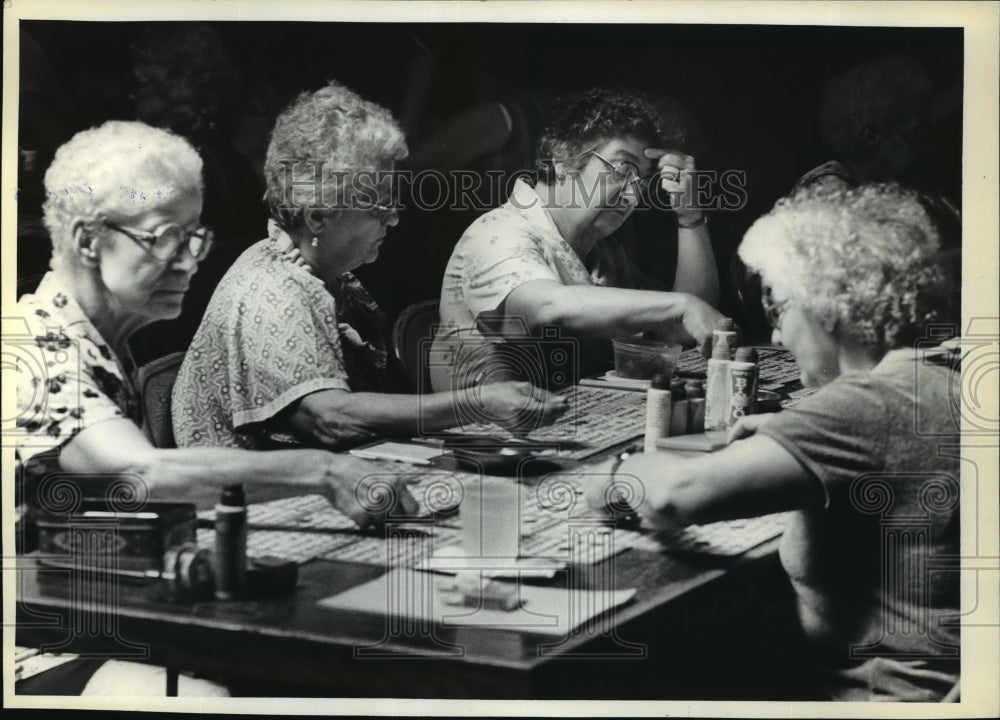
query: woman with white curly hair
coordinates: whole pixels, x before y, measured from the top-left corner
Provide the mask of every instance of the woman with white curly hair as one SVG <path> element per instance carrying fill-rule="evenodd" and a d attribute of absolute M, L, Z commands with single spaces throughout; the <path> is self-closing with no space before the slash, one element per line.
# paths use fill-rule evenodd
<path fill-rule="evenodd" d="M 34 292 L 19 299 L 18 310 L 35 342 L 26 348 L 46 375 L 26 377 L 19 383 L 17 452 L 28 478 L 40 479 L 52 471 L 86 474 L 128 473 L 140 478 L 151 494 L 182 499 L 194 489 L 221 488 L 225 483 L 266 481 L 285 484 L 309 492 L 323 492 L 363 527 L 374 519 L 357 503 L 356 484 L 372 468 L 366 463 L 320 451 L 262 454 L 218 448 L 172 449 L 154 447 L 141 430 L 141 406 L 133 381 L 129 338 L 139 328 L 158 320 L 176 317 L 192 277 L 211 246 L 211 231 L 199 223 L 202 204 L 202 161 L 191 145 L 177 135 L 136 122 L 112 121 L 79 133 L 59 149 L 45 176 L 44 219 L 52 241 L 51 269 Z"/>
<path fill-rule="evenodd" d="M 211 248 L 212 232 L 199 222 L 202 206 L 202 160 L 186 139 L 138 122 L 112 121 L 77 134 L 58 150 L 45 176 L 44 220 L 52 241 L 51 268 L 34 292 L 19 299 L 18 312 L 29 341 L 19 348 L 27 361 L 19 366 L 16 455 L 23 468 L 23 487 L 18 487 L 29 520 L 36 509 L 54 509 L 68 483 L 78 483 L 74 493 L 80 497 L 115 491 L 120 477 L 132 482 L 137 502 L 150 498 L 193 500 L 208 491 L 216 498 L 226 483 L 245 482 L 251 494 L 258 483 L 284 487 L 287 493 L 322 493 L 363 528 L 382 522 L 393 497 L 407 513 L 417 508 L 402 483 L 366 462 L 317 449 L 261 453 L 219 447 L 182 449 L 155 448 L 140 428 L 145 421 L 132 376 L 134 368 L 128 342 L 134 331 L 155 321 L 177 317 L 192 276 Z M 69 668 L 84 694 L 162 694 L 165 684 L 163 669 L 96 661 Z M 221 694 L 223 688 L 186 677 L 180 679 L 180 694 Z M 364 506 L 367 488 L 381 494 L 379 508 Z M 32 682 L 46 695 L 47 672 Z M 59 692 L 73 692 L 58 678 Z"/>
<path fill-rule="evenodd" d="M 589 497 L 593 508 L 617 507 L 614 498 L 635 492 L 631 506 L 646 525 L 664 529 L 792 510 L 779 554 L 794 591 L 800 625 L 823 699 L 937 701 L 956 686 L 958 675 L 958 626 L 942 621 L 959 613 L 958 573 L 923 573 L 928 556 L 958 554 L 958 459 L 941 448 L 959 445 L 959 373 L 946 352 L 922 353 L 921 342 L 949 283 L 938 260 L 940 236 L 917 195 L 894 185 L 871 185 L 849 190 L 816 185 L 783 200 L 749 229 L 738 253 L 761 276 L 774 343 L 786 346 L 797 358 L 804 384 L 818 391 L 776 415 L 749 416 L 733 428 L 729 447 L 709 455 L 667 463 L 659 454 L 633 455 L 606 468 L 611 481 L 594 484 Z M 898 537 L 891 522 L 904 518 L 921 520 L 918 536 Z M 774 675 L 785 682 L 794 668 L 791 662 Z"/>

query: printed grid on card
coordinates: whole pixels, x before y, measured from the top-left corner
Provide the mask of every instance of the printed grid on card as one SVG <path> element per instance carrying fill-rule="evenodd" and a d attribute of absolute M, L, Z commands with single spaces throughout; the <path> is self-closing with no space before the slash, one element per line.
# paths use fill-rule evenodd
<path fill-rule="evenodd" d="M 442 511 L 443 485 L 452 484 L 451 499 L 460 500 L 463 483 L 480 482 L 479 475 L 461 472 L 433 472 L 409 487 L 422 509 L 413 522 L 394 523 L 389 538 L 359 534 L 353 522 L 338 511 L 320 494 L 286 498 L 249 506 L 247 552 L 252 558 L 267 555 L 289 559 L 301 563 L 317 558 L 389 567 L 415 564 L 442 548 L 461 544 L 461 516 L 449 513 L 432 517 L 429 508 Z M 572 517 L 583 497 L 579 482 L 570 475 L 558 475 L 558 480 L 567 488 L 571 487 L 574 498 L 560 493 L 554 503 L 545 491 L 545 479 L 536 487 L 521 485 L 521 555 L 569 562 L 584 557 L 590 565 L 602 561 L 610 555 L 631 548 L 656 552 L 673 552 L 725 557 L 737 556 L 781 534 L 787 513 L 689 527 L 665 537 L 627 529 L 578 524 Z M 198 532 L 199 545 L 210 549 L 214 542 L 214 530 L 201 528 Z M 574 544 L 582 537 L 588 546 L 582 555 Z M 214 511 L 200 512 L 202 519 L 212 519 Z M 611 542 L 603 542 L 600 536 L 612 534 Z"/>

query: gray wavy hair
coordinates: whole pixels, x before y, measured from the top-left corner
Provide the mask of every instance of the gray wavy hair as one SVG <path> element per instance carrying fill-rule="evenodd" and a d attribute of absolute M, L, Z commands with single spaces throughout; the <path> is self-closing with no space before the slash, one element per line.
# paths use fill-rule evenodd
<path fill-rule="evenodd" d="M 73 221 L 79 218 L 91 223 L 110 211 L 136 218 L 164 203 L 174 200 L 180 194 L 203 191 L 202 159 L 188 141 L 168 131 L 132 121 L 109 121 L 101 125 L 78 133 L 58 149 L 44 177 L 45 198 L 43 204 L 43 220 L 52 241 L 54 262 L 64 257 L 70 245 Z"/>
<path fill-rule="evenodd" d="M 840 323 L 870 347 L 882 352 L 911 345 L 924 334 L 925 325 L 935 321 L 948 293 L 948 277 L 939 254 L 942 242 L 938 230 L 917 194 L 894 184 L 877 184 L 848 189 L 825 185 L 808 186 L 779 201 L 771 211 L 756 221 L 746 234 L 738 252 L 747 266 L 759 272 L 764 284 L 773 288 L 777 296 L 788 298 L 822 322 L 829 332 Z"/>
<path fill-rule="evenodd" d="M 408 150 L 402 130 L 388 110 L 363 98 L 337 81 L 331 81 L 327 86 L 316 91 L 303 93 L 286 108 L 277 119 L 267 151 L 264 168 L 267 191 L 266 197 L 272 218 L 286 231 L 300 225 L 304 209 L 316 207 L 346 207 L 355 190 L 353 179 L 361 172 L 377 173 L 392 169 L 393 163 L 406 157 Z"/>

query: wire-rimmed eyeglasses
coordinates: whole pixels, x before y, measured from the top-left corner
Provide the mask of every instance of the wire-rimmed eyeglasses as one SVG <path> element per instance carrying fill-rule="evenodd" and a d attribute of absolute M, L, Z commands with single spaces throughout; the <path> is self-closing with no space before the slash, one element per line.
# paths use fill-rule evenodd
<path fill-rule="evenodd" d="M 614 163 L 608 160 L 594 150 L 588 150 L 583 154 L 595 156 L 607 166 L 614 180 L 623 185 L 635 184 L 640 192 L 644 194 L 648 192 L 652 179 L 657 176 L 656 172 L 646 176 L 640 176 L 640 169 L 635 163 L 628 160 L 620 160 Z"/>

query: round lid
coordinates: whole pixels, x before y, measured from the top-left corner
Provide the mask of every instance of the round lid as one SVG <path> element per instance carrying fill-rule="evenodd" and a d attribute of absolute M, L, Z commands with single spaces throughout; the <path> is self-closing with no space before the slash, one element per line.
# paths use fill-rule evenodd
<path fill-rule="evenodd" d="M 658 373 L 653 376 L 651 380 L 651 387 L 660 390 L 670 390 L 672 384 L 670 375 Z"/>
<path fill-rule="evenodd" d="M 220 504 L 232 506 L 241 506 L 245 505 L 245 496 L 243 487 L 241 483 L 225 484 L 221 497 Z"/>

